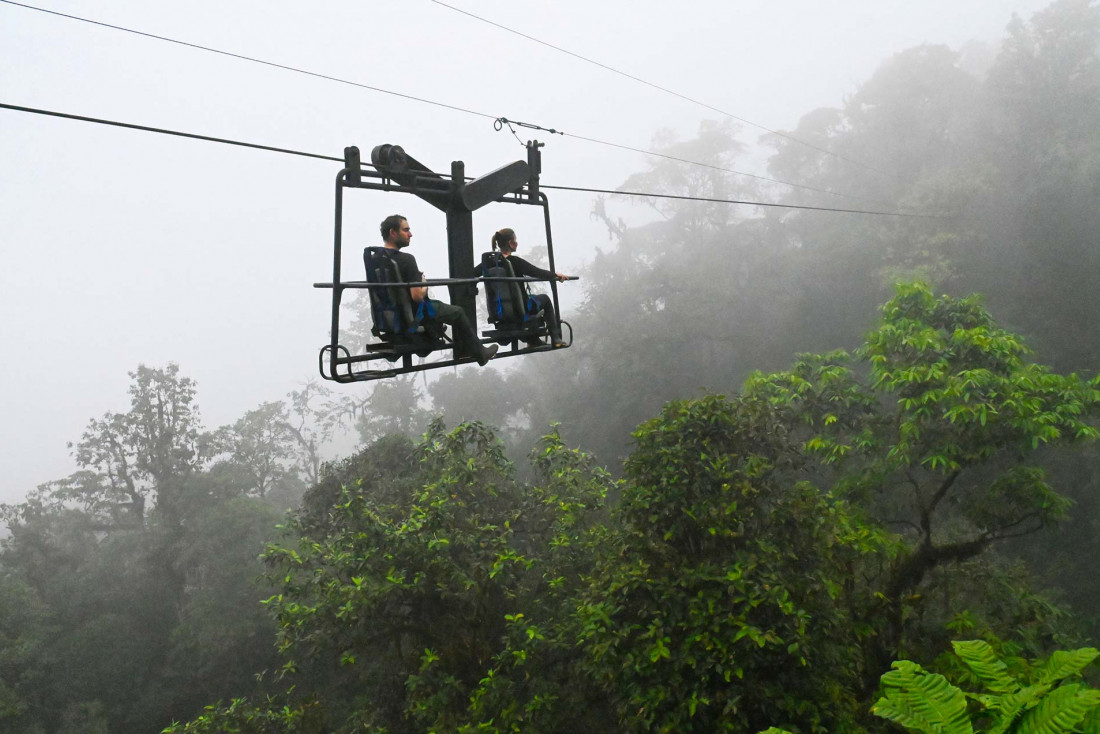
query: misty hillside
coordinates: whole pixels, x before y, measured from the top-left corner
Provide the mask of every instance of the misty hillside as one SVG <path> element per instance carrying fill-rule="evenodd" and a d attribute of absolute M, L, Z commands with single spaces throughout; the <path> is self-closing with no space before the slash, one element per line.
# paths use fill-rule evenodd
<path fill-rule="evenodd" d="M 727 118 L 704 121 L 688 135 L 656 130 L 649 160 L 618 187 L 698 200 L 601 195 L 590 208 L 607 238 L 592 246 L 566 313 L 575 340 L 569 349 L 349 386 L 310 381 L 219 426 L 203 420 L 203 386 L 184 365 L 134 354 L 125 400 L 68 437 L 77 469 L 0 508 L 0 733 L 259 732 L 701 732 L 1100 731 L 1100 693 L 1095 689 L 1100 583 L 1090 566 L 1099 552 L 1100 398 L 1100 124 L 1100 7 L 1091 0 L 1058 0 L 1030 18 L 1012 18 L 998 46 L 917 46 L 889 56 L 837 107 L 806 110 L 795 128 L 764 133 Z M 365 339 L 370 319 L 361 299 L 346 304 L 346 318 Z M 740 176 L 760 144 L 767 150 L 766 177 Z M 936 728 L 914 713 L 932 711 L 959 728 Z M 533 245 L 519 253 L 545 266 L 545 249 Z"/>

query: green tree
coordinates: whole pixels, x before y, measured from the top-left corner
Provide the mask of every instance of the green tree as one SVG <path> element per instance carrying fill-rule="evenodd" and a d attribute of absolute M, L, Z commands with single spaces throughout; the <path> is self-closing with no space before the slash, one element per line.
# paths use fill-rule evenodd
<path fill-rule="evenodd" d="M 119 731 L 150 731 L 192 714 L 227 689 L 251 696 L 258 687 L 253 674 L 276 665 L 273 623 L 260 602 L 271 592 L 262 579 L 263 567 L 258 558 L 266 541 L 275 538 L 279 512 L 267 502 L 242 496 L 228 500 L 210 498 L 201 472 L 182 486 L 185 494 L 209 498 L 201 506 L 191 504 L 183 526 L 97 529 L 76 509 L 23 505 L 0 557 L 0 699 L 10 699 L 13 731 L 33 731 L 31 723 L 41 724 L 43 731 Z M 0 716 L 0 730 L 10 723 Z M 11 689 L 19 698 L 4 695 Z"/>
<path fill-rule="evenodd" d="M 887 554 L 887 540 L 818 488 L 792 478 L 800 469 L 780 414 L 765 401 L 711 397 L 668 404 L 660 417 L 647 422 L 634 434 L 638 447 L 627 462 L 618 533 L 601 559 L 579 611 L 586 668 L 609 694 L 623 731 L 754 731 L 776 721 L 790 722 L 802 731 L 860 731 L 852 694 L 859 679 L 859 633 L 853 634 L 850 581 L 863 556 Z"/>
<path fill-rule="evenodd" d="M 288 394 L 290 419 L 287 425 L 296 442 L 295 459 L 299 475 L 309 487 L 315 486 L 321 479 L 323 462 L 322 453 L 326 444 L 340 425 L 342 410 L 326 400 L 331 394 L 329 390 L 315 381 L 309 381 L 299 390 L 292 391 Z"/>
<path fill-rule="evenodd" d="M 180 500 L 181 488 L 187 477 L 200 469 L 205 459 L 207 437 L 202 432 L 195 396 L 195 381 L 180 374 L 178 365 L 171 363 L 166 368 L 152 368 L 141 365 L 130 375 L 132 382 L 130 388 L 131 407 L 127 413 L 107 413 L 100 419 L 91 419 L 81 439 L 73 446 L 75 459 L 82 470 L 65 479 L 43 485 L 33 497 L 48 504 L 75 503 L 103 526 L 120 525 L 140 526 L 145 522 L 147 503 L 151 498 L 166 521 L 178 521 L 177 505 Z"/>
<path fill-rule="evenodd" d="M 1087 0 L 1058 0 L 1030 18 L 1014 18 L 996 56 L 982 70 L 969 67 L 944 47 L 921 47 L 894 55 L 842 107 L 809 112 L 793 134 L 867 165 L 859 166 L 777 138 L 770 171 L 777 177 L 879 201 L 875 204 L 939 215 L 933 218 L 820 217 L 808 212 L 769 219 L 768 236 L 775 243 L 794 241 L 800 250 L 791 260 L 790 319 L 775 329 L 800 334 L 800 349 L 855 347 L 854 335 L 865 327 L 859 317 L 894 279 L 918 276 L 959 292 L 982 292 L 1004 325 L 1025 336 L 1056 371 L 1092 370 L 1099 361 L 1092 326 L 1100 316 L 1100 302 L 1090 280 L 1097 267 L 1094 235 L 1100 226 L 1095 200 L 1100 138 L 1092 121 L 1100 114 L 1100 6 Z M 1096 451 L 1089 452 L 1085 469 L 1080 456 L 1044 450 L 1035 459 L 1079 506 L 1074 518 L 1060 531 L 1004 544 L 1024 554 L 1081 610 L 1094 609 L 1100 590 L 1081 550 L 1094 542 Z M 823 195 L 793 189 L 783 199 L 792 203 L 833 204 Z"/>
<path fill-rule="evenodd" d="M 345 670 L 326 688 L 352 696 L 343 709 L 350 726 L 384 727 L 387 731 L 456 730 L 480 724 L 508 731 L 510 722 L 526 731 L 555 731 L 566 720 L 584 721 L 595 713 L 565 704 L 584 691 L 568 686 L 569 643 L 547 636 L 561 620 L 546 612 L 562 589 L 578 582 L 574 546 L 585 527 L 584 513 L 600 506 L 608 480 L 568 450 L 552 435 L 537 459 L 546 483 L 526 488 L 518 483 L 497 439 L 480 424 L 465 424 L 448 433 L 436 422 L 417 451 L 419 480 L 411 495 L 397 496 L 391 490 L 378 498 L 355 486 L 343 485 L 321 524 L 311 519 L 296 526 L 302 537 L 294 546 L 272 546 L 266 556 L 284 582 L 282 591 L 270 601 L 279 623 L 279 646 L 288 657 L 283 670 L 316 675 L 316 668 L 339 664 Z M 557 672 L 552 676 L 535 676 L 540 667 Z"/>
<path fill-rule="evenodd" d="M 258 688 L 254 674 L 276 666 L 278 661 L 272 640 L 276 628 L 261 602 L 271 594 L 271 585 L 263 578 L 263 566 L 257 559 L 265 544 L 275 536 L 280 513 L 268 503 L 249 497 L 239 497 L 216 505 L 189 521 L 188 535 L 179 543 L 174 565 L 186 585 L 165 650 L 166 663 L 161 674 L 161 706 L 172 717 L 190 716 L 206 703 L 231 690 L 243 695 L 252 695 Z"/>
<path fill-rule="evenodd" d="M 1100 113 L 1100 6 L 1090 0 L 1059 0 L 1027 21 L 1015 18 L 987 82 L 989 135 L 981 137 L 980 157 L 986 162 L 986 187 L 972 214 L 997 222 L 972 247 L 961 253 L 960 262 L 972 287 L 988 294 L 992 305 L 1019 329 L 1024 330 L 1061 370 L 1079 369 L 1095 363 L 1098 355 L 1091 328 L 1100 312 L 1100 302 L 1089 276 L 1100 264 L 1094 243 L 1100 217 L 1094 204 L 1100 159 L 1100 133 L 1092 122 Z"/>
<path fill-rule="evenodd" d="M 266 554 L 281 591 L 268 601 L 280 625 L 278 640 L 285 659 L 281 674 L 294 692 L 287 698 L 231 702 L 171 731 L 216 731 L 249 722 L 255 731 L 294 732 L 314 695 L 322 718 L 343 731 L 419 732 L 426 731 L 546 732 L 606 729 L 610 724 L 595 688 L 581 684 L 570 610 L 601 528 L 602 506 L 611 481 L 587 456 L 566 447 L 555 430 L 532 453 L 534 482 L 520 483 L 494 435 L 480 424 L 464 424 L 448 432 L 437 421 L 417 447 L 396 436 L 382 440 L 336 469 L 337 473 L 309 493 L 302 512 L 292 523 L 297 541 L 272 545 Z M 275 701 L 287 701 L 281 714 Z"/>
<path fill-rule="evenodd" d="M 904 649 L 906 620 L 912 603 L 920 604 L 917 590 L 934 570 L 979 556 L 994 543 L 1036 531 L 1064 519 L 1071 502 L 1051 487 L 1041 467 L 1025 462 L 1038 448 L 1095 439 L 1099 434 L 1090 422 L 1100 410 L 1098 380 L 1058 374 L 1028 359 L 1030 352 L 1018 336 L 999 327 L 976 298 L 934 297 L 926 284 L 898 285 L 896 296 L 882 308 L 882 323 L 869 334 L 859 353 L 870 364 L 865 382 L 848 366 L 846 353 L 801 358 L 792 371 L 750 379 L 746 394 L 783 409 L 786 424 L 799 427 L 805 453 L 818 459 L 837 492 L 870 508 L 880 522 L 900 530 L 906 547 L 875 581 L 884 605 L 869 612 L 879 630 L 867 670 L 875 675 Z"/>
<path fill-rule="evenodd" d="M 216 447 L 199 423 L 194 384 L 172 365 L 162 370 L 140 367 L 132 376 L 130 411 L 92 422 L 76 451 L 85 468 L 65 481 L 45 485 L 20 504 L 0 507 L 0 515 L 12 533 L 0 546 L 0 729 L 52 732 L 149 731 L 167 724 L 173 717 L 190 716 L 225 688 L 252 695 L 256 688 L 254 673 L 274 664 L 273 624 L 260 603 L 271 590 L 260 581 L 263 569 L 258 557 L 266 541 L 274 537 L 279 511 L 269 502 L 244 496 L 272 482 L 270 465 L 265 468 L 263 441 L 277 440 L 263 426 L 286 416 L 277 403 L 238 421 L 226 464 L 257 469 L 253 472 L 205 472 L 202 465 Z M 278 436 L 286 447 L 293 437 Z M 156 510 L 144 512 L 146 499 Z"/>
<path fill-rule="evenodd" d="M 234 483 L 238 492 L 243 487 L 246 494 L 262 498 L 273 492 L 283 495 L 289 508 L 304 492 L 303 483 L 298 475 L 300 451 L 299 430 L 292 425 L 290 411 L 283 401 L 269 401 L 248 412 L 234 423 L 217 430 L 212 440 L 225 456 L 210 470 L 220 470 L 239 477 Z"/>
<path fill-rule="evenodd" d="M 0 729 L 7 731 L 44 732 L 42 715 L 42 690 L 47 680 L 47 666 L 44 655 L 50 633 L 48 611 L 33 588 L 0 566 Z"/>

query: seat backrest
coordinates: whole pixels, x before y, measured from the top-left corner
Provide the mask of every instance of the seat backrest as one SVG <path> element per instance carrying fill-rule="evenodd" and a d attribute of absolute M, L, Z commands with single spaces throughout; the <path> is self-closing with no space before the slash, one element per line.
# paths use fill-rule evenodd
<path fill-rule="evenodd" d="M 528 319 L 526 290 L 521 282 L 485 281 L 487 320 L 494 324 L 501 322 L 522 323 Z M 484 277 L 515 277 L 511 264 L 498 252 L 494 251 L 482 254 L 482 271 Z"/>
<path fill-rule="evenodd" d="M 369 288 L 372 317 L 374 325 L 373 331 L 376 335 L 391 334 L 407 334 L 416 332 L 418 323 L 407 287 Z M 387 248 L 375 246 L 365 247 L 363 255 L 367 282 L 381 284 L 403 282 L 398 264 Z"/>

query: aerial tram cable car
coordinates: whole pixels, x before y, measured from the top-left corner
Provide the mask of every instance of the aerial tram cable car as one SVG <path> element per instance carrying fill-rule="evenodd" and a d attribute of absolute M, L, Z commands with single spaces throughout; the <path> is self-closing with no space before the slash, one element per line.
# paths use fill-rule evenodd
<path fill-rule="evenodd" d="M 477 284 L 483 284 L 490 328 L 481 333 L 483 344 L 494 342 L 502 346 L 493 359 L 551 350 L 551 346 L 537 342 L 549 334 L 543 312 L 534 310 L 525 288 L 539 278 L 515 277 L 509 262 L 496 251 L 482 255 L 483 277 L 475 277 L 472 213 L 487 204 L 498 202 L 542 207 L 550 271 L 556 273 L 548 199 L 539 189 L 542 142 L 527 141 L 527 161 L 514 161 L 479 178 L 467 181 L 463 161 L 453 161 L 449 178 L 437 174 L 410 156 L 399 146 L 387 144 L 375 147 L 370 155 L 374 170 L 363 168 L 358 147 L 344 148 L 344 167 L 337 176 L 335 191 L 335 227 L 332 283 L 315 283 L 314 287 L 332 289 L 330 343 L 320 348 L 319 369 L 322 378 L 342 383 L 370 381 L 407 373 L 441 368 L 473 361 L 473 357 L 457 356 L 441 325 L 424 313 L 426 302 L 413 303 L 408 288 L 414 286 L 448 286 L 450 303 L 463 309 L 472 325 L 476 325 Z M 385 247 L 364 248 L 365 280 L 341 280 L 341 266 L 344 189 L 364 189 L 413 194 L 446 213 L 449 277 L 415 283 L 403 282 L 396 262 Z M 340 309 L 343 292 L 350 289 L 369 290 L 374 340 L 366 345 L 364 353 L 355 354 L 340 340 Z M 556 279 L 550 279 L 551 298 L 560 326 L 568 327 L 567 348 L 573 344 L 572 326 L 561 319 Z M 447 359 L 414 363 L 413 359 L 451 350 Z"/>

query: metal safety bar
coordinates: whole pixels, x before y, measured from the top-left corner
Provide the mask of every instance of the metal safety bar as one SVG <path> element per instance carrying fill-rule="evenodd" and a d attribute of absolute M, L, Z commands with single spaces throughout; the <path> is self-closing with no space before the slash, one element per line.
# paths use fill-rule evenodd
<path fill-rule="evenodd" d="M 528 283 L 545 282 L 558 279 L 535 278 L 530 276 L 516 277 L 486 277 L 455 279 L 434 279 L 417 282 L 400 282 L 370 283 L 366 281 L 344 281 L 337 284 L 324 282 L 312 284 L 316 288 L 331 288 L 336 287 L 358 289 L 401 287 L 424 287 L 465 284 L 474 284 L 482 282 L 523 282 Z M 569 276 L 564 280 L 579 280 L 579 276 Z"/>

